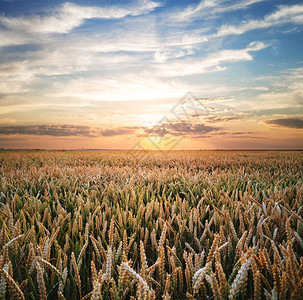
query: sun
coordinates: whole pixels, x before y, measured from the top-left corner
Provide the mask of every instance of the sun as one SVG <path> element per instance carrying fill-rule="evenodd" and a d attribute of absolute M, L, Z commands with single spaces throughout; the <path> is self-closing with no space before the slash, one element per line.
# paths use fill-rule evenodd
<path fill-rule="evenodd" d="M 162 115 L 158 114 L 153 114 L 149 113 L 151 114 L 142 114 L 138 116 L 138 124 L 139 122 L 141 126 L 142 125 L 148 127 L 152 127 L 159 123 L 163 117 Z"/>

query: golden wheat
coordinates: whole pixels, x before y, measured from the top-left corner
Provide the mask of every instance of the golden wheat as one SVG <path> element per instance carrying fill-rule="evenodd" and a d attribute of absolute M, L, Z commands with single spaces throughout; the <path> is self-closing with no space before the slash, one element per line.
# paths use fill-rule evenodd
<path fill-rule="evenodd" d="M 303 289 L 303 167 L 303 153 L 287 151 L 199 151 L 143 152 L 138 156 L 132 152 L 0 152 L 0 299 L 14 298 L 25 299 L 177 299 L 302 299 Z"/>

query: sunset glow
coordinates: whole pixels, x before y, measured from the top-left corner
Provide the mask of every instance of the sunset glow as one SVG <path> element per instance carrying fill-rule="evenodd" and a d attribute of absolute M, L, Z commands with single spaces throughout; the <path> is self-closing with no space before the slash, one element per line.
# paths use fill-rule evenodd
<path fill-rule="evenodd" d="M 113 1 L 50 1 L 0 0 L 0 148 L 21 149 L 133 149 L 138 145 L 144 149 L 303 149 L 303 1 L 244 0 L 238 1 L 207 0 L 201 1 L 159 1 L 155 0 Z"/>

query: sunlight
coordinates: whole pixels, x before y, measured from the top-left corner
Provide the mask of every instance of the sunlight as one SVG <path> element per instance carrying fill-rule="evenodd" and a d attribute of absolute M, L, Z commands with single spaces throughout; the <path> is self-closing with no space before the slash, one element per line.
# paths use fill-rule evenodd
<path fill-rule="evenodd" d="M 148 127 L 152 127 L 159 123 L 163 117 L 163 115 L 159 114 L 140 114 L 142 115 L 138 115 L 137 119 L 139 124 Z"/>

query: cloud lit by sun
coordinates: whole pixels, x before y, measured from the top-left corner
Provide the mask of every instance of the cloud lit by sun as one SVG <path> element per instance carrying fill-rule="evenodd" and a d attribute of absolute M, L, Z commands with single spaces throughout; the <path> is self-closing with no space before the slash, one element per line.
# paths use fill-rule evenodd
<path fill-rule="evenodd" d="M 258 0 L 214 1 L 198 0 L 184 1 L 130 0 L 97 2 L 93 0 L 76 1 L 39 1 L 12 0 L 0 2 L 0 148 L 34 148 L 79 149 L 83 144 L 88 148 L 115 148 L 128 149 L 151 133 L 159 134 L 159 128 L 154 128 L 162 122 L 162 135 L 167 138 L 182 136 L 184 140 L 176 145 L 176 149 L 227 148 L 292 148 L 299 149 L 303 147 L 303 89 L 302 85 L 303 69 L 303 3 L 298 0 L 289 2 Z M 202 99 L 207 113 L 181 112 L 178 116 L 172 114 L 172 110 L 189 91 L 197 99 Z"/>
<path fill-rule="evenodd" d="M 138 122 L 138 124 L 145 126 L 150 128 L 156 125 L 162 121 L 163 115 L 161 114 L 153 114 L 149 113 L 151 114 L 142 114 L 137 116 Z"/>

